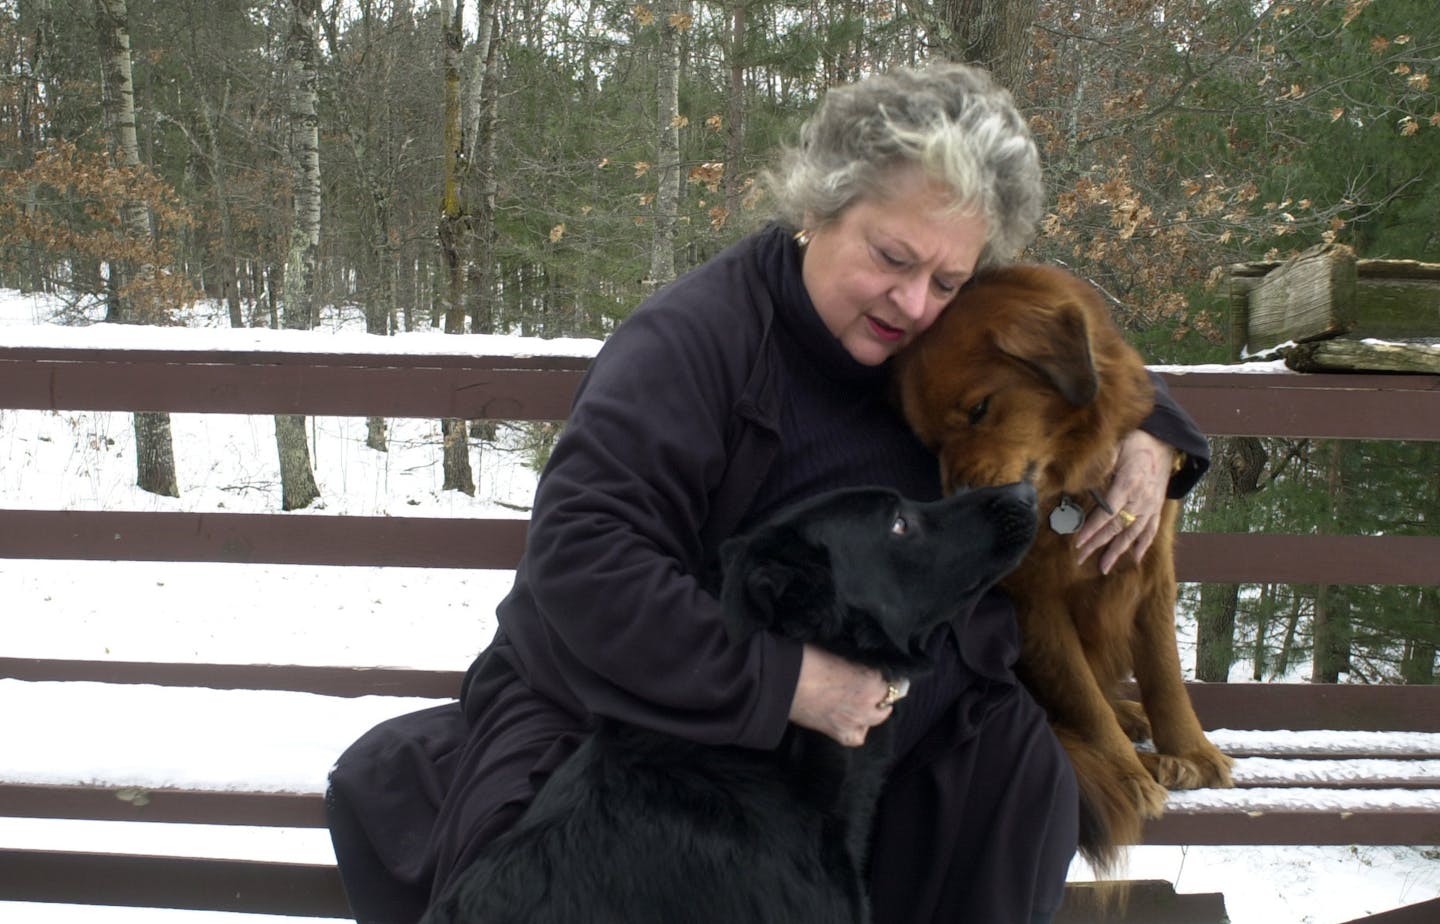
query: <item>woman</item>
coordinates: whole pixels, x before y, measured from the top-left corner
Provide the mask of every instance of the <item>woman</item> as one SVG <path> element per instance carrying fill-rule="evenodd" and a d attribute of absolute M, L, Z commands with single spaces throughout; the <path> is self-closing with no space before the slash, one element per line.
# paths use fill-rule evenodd
<path fill-rule="evenodd" d="M 527 547 L 512 591 L 498 608 L 499 630 L 467 674 L 460 703 L 385 723 L 348 750 L 331 774 L 331 824 L 347 890 L 361 921 L 412 921 L 488 842 L 508 827 L 599 715 L 706 742 L 772 748 L 791 721 L 855 747 L 880 723 L 895 720 L 898 763 L 879 806 L 870 876 L 876 922 L 1046 921 L 1058 907 L 1077 832 L 1074 777 L 1041 712 L 1012 674 L 1018 646 L 1010 604 L 995 593 L 940 641 L 936 674 L 919 680 L 900 709 L 878 673 L 765 633 L 734 645 L 721 628 L 712 577 L 719 543 L 800 498 L 845 485 L 886 484 L 919 499 L 939 496 L 937 465 L 886 402 L 886 362 L 929 325 L 979 266 L 1014 257 L 1033 235 L 1043 197 L 1036 147 L 1008 95 L 973 67 L 943 65 L 877 77 L 831 91 L 771 180 L 783 223 L 747 238 L 651 298 L 614 333 L 593 363 L 537 491 Z M 1100 512 L 1081 535 L 1077 554 L 1144 553 L 1166 494 L 1186 490 L 1207 464 L 1204 440 L 1162 391 L 1156 411 L 1122 453 L 1106 500 L 1138 517 L 1129 526 Z M 1187 453 L 1188 468 L 1170 482 L 1171 446 Z"/>

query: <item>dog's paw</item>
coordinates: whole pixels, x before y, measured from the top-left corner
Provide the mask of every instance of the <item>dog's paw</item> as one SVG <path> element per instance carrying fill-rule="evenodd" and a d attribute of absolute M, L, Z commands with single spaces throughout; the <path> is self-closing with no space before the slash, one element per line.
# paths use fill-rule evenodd
<path fill-rule="evenodd" d="M 1151 726 L 1148 718 L 1141 704 L 1133 700 L 1112 700 L 1111 704 L 1118 724 L 1129 739 L 1133 742 L 1145 741 L 1151 738 Z"/>
<path fill-rule="evenodd" d="M 1149 775 L 1137 774 L 1127 775 L 1125 781 L 1131 794 L 1132 801 L 1138 813 L 1142 818 L 1153 819 L 1159 818 L 1163 813 L 1165 803 L 1168 797 L 1168 790 Z"/>
<path fill-rule="evenodd" d="M 1234 786 L 1231 774 L 1232 759 L 1207 742 L 1205 747 L 1182 755 L 1143 753 L 1139 755 L 1156 782 L 1165 789 L 1178 790 L 1205 788 L 1228 788 Z"/>

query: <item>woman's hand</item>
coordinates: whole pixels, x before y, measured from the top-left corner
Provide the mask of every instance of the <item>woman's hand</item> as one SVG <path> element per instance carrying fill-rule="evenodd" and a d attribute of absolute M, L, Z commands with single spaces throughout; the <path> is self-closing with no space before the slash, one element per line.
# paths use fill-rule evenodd
<path fill-rule="evenodd" d="M 1147 433 L 1137 430 L 1128 435 L 1119 446 L 1112 479 L 1104 498 L 1110 513 L 1100 504 L 1092 511 L 1076 538 L 1077 552 L 1082 562 L 1098 550 L 1104 549 L 1099 561 L 1101 573 L 1108 573 L 1128 550 L 1137 563 L 1149 548 L 1158 532 L 1169 480 L 1173 471 L 1176 452 L 1172 447 Z"/>
<path fill-rule="evenodd" d="M 888 684 L 878 670 L 862 667 L 807 643 L 803 649 L 801 669 L 790 713 L 790 720 L 796 724 L 819 732 L 848 747 L 857 747 L 863 744 L 870 729 L 886 721 L 893 714 L 893 705 L 880 705 L 887 698 Z"/>

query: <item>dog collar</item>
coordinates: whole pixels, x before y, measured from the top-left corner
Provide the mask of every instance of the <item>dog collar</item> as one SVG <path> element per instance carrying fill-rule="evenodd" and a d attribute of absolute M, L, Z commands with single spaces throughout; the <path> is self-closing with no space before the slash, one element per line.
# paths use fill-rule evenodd
<path fill-rule="evenodd" d="M 1061 495 L 1059 502 L 1051 512 L 1048 519 L 1049 525 L 1053 532 L 1062 535 L 1068 535 L 1078 532 L 1087 514 L 1074 497 L 1067 495 Z M 1114 512 L 1105 501 L 1098 491 L 1092 489 L 1088 492 L 1096 505 L 1110 514 Z"/>

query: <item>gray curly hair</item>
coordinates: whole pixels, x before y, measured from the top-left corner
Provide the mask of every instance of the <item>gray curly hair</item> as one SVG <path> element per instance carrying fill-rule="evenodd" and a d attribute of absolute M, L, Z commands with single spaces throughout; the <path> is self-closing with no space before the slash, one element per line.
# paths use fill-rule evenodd
<path fill-rule="evenodd" d="M 963 64 L 947 63 L 916 69 L 899 69 L 829 90 L 817 111 L 801 128 L 799 144 L 784 150 L 776 168 L 765 176 L 781 220 L 797 227 L 830 222 L 861 197 L 883 198 L 896 170 L 915 165 L 951 191 L 956 211 L 984 215 L 989 237 L 978 263 L 982 266 L 1014 259 L 1033 238 L 1045 204 L 1038 150 L 1008 91 L 996 84 L 985 70 Z"/>

